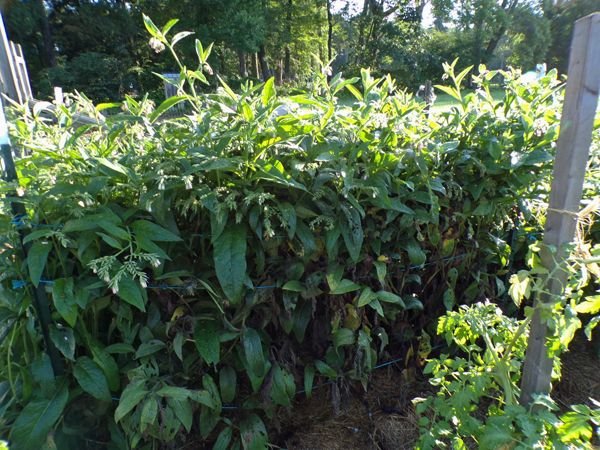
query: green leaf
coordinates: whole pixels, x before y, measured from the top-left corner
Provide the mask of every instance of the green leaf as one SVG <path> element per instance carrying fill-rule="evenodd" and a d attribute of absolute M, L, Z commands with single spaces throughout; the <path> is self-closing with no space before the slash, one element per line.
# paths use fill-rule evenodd
<path fill-rule="evenodd" d="M 305 289 L 304 285 L 299 281 L 295 280 L 293 280 L 286 282 L 282 287 L 283 291 L 284 290 L 301 293 L 305 290 Z"/>
<path fill-rule="evenodd" d="M 276 92 L 274 84 L 274 77 L 270 77 L 265 83 L 263 87 L 261 98 L 261 99 L 263 106 L 267 106 L 268 105 L 270 100 L 276 97 Z"/>
<path fill-rule="evenodd" d="M 115 172 L 127 176 L 129 175 L 126 167 L 115 161 L 111 161 L 105 158 L 101 157 L 97 158 L 97 162 L 103 167 L 104 167 L 110 170 L 109 174 L 113 175 L 110 172 Z"/>
<path fill-rule="evenodd" d="M 401 297 L 389 291 L 379 290 L 376 295 L 378 300 L 383 302 L 396 304 L 404 308 L 406 307 L 405 303 Z"/>
<path fill-rule="evenodd" d="M 11 445 L 14 449 L 32 450 L 36 450 L 40 449 L 46 440 L 47 436 L 61 416 L 68 400 L 69 392 L 66 383 L 61 383 L 54 393 L 51 398 L 37 398 L 27 403 L 11 427 L 10 436 L 12 442 Z"/>
<path fill-rule="evenodd" d="M 385 262 L 381 261 L 376 261 L 375 260 L 374 265 L 376 269 L 377 277 L 379 281 L 382 285 L 385 283 L 385 279 L 387 275 L 387 265 Z"/>
<path fill-rule="evenodd" d="M 141 235 L 143 238 L 158 242 L 177 242 L 182 241 L 182 238 L 168 230 L 156 224 L 146 220 L 137 220 L 132 223 L 132 228 L 136 236 Z"/>
<path fill-rule="evenodd" d="M 218 423 L 220 418 L 219 414 L 214 410 L 202 405 L 200 409 L 200 432 L 201 436 L 205 439 L 207 438 Z"/>
<path fill-rule="evenodd" d="M 151 114 L 149 118 L 151 122 L 155 122 L 159 117 L 175 105 L 187 100 L 187 96 L 173 96 L 163 101 Z"/>
<path fill-rule="evenodd" d="M 424 264 L 426 260 L 426 255 L 416 240 L 412 239 L 406 246 L 406 247 L 411 265 L 420 266 Z"/>
<path fill-rule="evenodd" d="M 219 383 L 221 395 L 222 402 L 230 402 L 234 400 L 235 396 L 236 389 L 237 383 L 237 376 L 235 370 L 230 366 L 225 366 L 220 370 L 219 375 Z"/>
<path fill-rule="evenodd" d="M 119 282 L 119 289 L 117 293 L 118 297 L 130 304 L 134 306 L 141 311 L 145 312 L 146 291 L 142 289 L 138 282 L 127 276 L 122 278 Z"/>
<path fill-rule="evenodd" d="M 162 341 L 157 339 L 153 339 L 149 341 L 142 343 L 137 350 L 135 356 L 135 360 L 140 358 L 149 356 L 165 348 L 166 344 Z"/>
<path fill-rule="evenodd" d="M 196 324 L 194 335 L 195 344 L 198 351 L 203 360 L 208 364 L 217 364 L 220 360 L 220 346 L 219 333 L 222 329 L 216 321 L 200 320 Z"/>
<path fill-rule="evenodd" d="M 263 421 L 255 414 L 251 414 L 240 422 L 240 432 L 242 444 L 244 450 L 265 450 L 267 447 L 267 433 Z"/>
<path fill-rule="evenodd" d="M 52 247 L 49 242 L 37 241 L 36 240 L 29 250 L 27 257 L 27 261 L 30 277 L 33 284 L 36 288 L 38 286 L 47 262 L 48 255 Z"/>
<path fill-rule="evenodd" d="M 148 392 L 144 386 L 144 380 L 136 380 L 138 381 L 131 382 L 124 390 L 121 395 L 119 403 L 114 414 L 115 422 L 119 422 L 124 417 L 131 411 L 147 396 Z"/>
<path fill-rule="evenodd" d="M 315 366 L 319 373 L 320 373 L 330 378 L 336 378 L 337 376 L 337 372 L 327 364 L 324 362 L 320 360 L 315 360 Z"/>
<path fill-rule="evenodd" d="M 345 86 L 356 99 L 360 102 L 364 101 L 363 100 L 363 97 L 359 90 L 352 84 L 350 84 L 345 85 Z"/>
<path fill-rule="evenodd" d="M 166 36 L 171 29 L 171 28 L 179 22 L 179 19 L 171 19 L 163 26 L 162 30 L 162 34 Z"/>
<path fill-rule="evenodd" d="M 219 415 L 222 407 L 222 403 L 220 395 L 219 390 L 213 379 L 209 374 L 205 374 L 202 378 L 203 387 L 210 396 L 213 404 L 213 408 Z"/>
<path fill-rule="evenodd" d="M 135 351 L 134 347 L 130 344 L 122 343 L 116 343 L 109 346 L 108 345 L 105 349 L 108 353 L 115 354 L 121 354 L 134 353 Z"/>
<path fill-rule="evenodd" d="M 238 97 L 235 93 L 219 75 L 217 75 L 217 79 L 218 79 L 225 92 L 232 100 L 236 102 L 238 101 Z M 199 55 L 203 53 L 202 46 L 199 40 L 196 40 L 196 50 L 199 56 L 199 58 L 203 58 Z M 199 44 L 200 48 L 199 50 L 198 46 Z"/>
<path fill-rule="evenodd" d="M 585 301 L 580 303 L 575 306 L 575 310 L 579 313 L 586 314 L 595 314 L 600 312 L 600 295 L 595 295 L 591 296 L 585 297 Z"/>
<path fill-rule="evenodd" d="M 382 307 L 378 299 L 375 299 L 369 303 L 369 306 L 377 312 L 381 317 L 385 317 Z"/>
<path fill-rule="evenodd" d="M 183 345 L 185 337 L 184 337 L 183 333 L 179 332 L 178 332 L 173 340 L 173 349 L 175 353 L 180 360 L 181 361 L 183 361 Z"/>
<path fill-rule="evenodd" d="M 345 346 L 354 344 L 355 340 L 354 332 L 347 328 L 340 328 L 333 333 L 332 338 L 334 346 L 336 350 L 341 346 Z"/>
<path fill-rule="evenodd" d="M 360 215 L 356 208 L 352 207 L 353 206 L 340 205 L 343 216 L 339 222 L 341 233 L 349 253 L 353 261 L 357 263 L 359 259 L 364 237 Z"/>
<path fill-rule="evenodd" d="M 71 327 L 75 326 L 78 316 L 78 308 L 75 300 L 73 291 L 74 285 L 72 278 L 61 278 L 54 280 L 52 288 L 52 297 L 54 306 L 61 316 Z"/>
<path fill-rule="evenodd" d="M 273 370 L 272 375 L 273 373 L 270 395 L 274 403 L 284 406 L 290 406 L 295 394 L 295 385 L 293 376 L 278 365 L 276 365 Z"/>
<path fill-rule="evenodd" d="M 359 297 L 357 306 L 362 307 L 368 304 L 373 300 L 377 298 L 377 296 L 369 287 L 365 287 L 361 293 L 360 297 Z"/>
<path fill-rule="evenodd" d="M 213 447 L 213 450 L 227 450 L 232 437 L 232 430 L 231 426 L 227 426 L 220 432 L 217 438 Z"/>
<path fill-rule="evenodd" d="M 260 376 L 265 374 L 265 360 L 263 352 L 261 338 L 257 331 L 251 328 L 247 328 L 244 332 L 242 337 L 242 341 L 247 362 L 250 369 L 255 376 Z"/>
<path fill-rule="evenodd" d="M 493 203 L 492 203 L 485 201 L 478 205 L 472 213 L 473 215 L 478 216 L 487 216 L 491 215 L 494 211 L 494 207 Z"/>
<path fill-rule="evenodd" d="M 193 412 L 191 402 L 188 400 L 180 400 L 168 397 L 167 402 L 168 406 L 174 411 L 175 415 L 189 434 L 192 426 L 193 418 Z"/>
<path fill-rule="evenodd" d="M 304 387 L 305 395 L 309 398 L 311 397 L 314 380 L 315 372 L 315 367 L 309 364 L 305 366 L 304 373 Z"/>
<path fill-rule="evenodd" d="M 74 361 L 75 343 L 75 339 L 73 331 L 71 328 L 51 325 L 49 329 L 50 338 L 57 349 L 69 360 Z"/>
<path fill-rule="evenodd" d="M 159 29 L 147 15 L 143 14 L 143 18 L 144 24 L 147 30 L 153 37 L 157 38 L 161 37 L 161 33 Z M 170 27 L 165 26 L 168 30 Z M 175 25 L 173 23 L 171 26 Z"/>
<path fill-rule="evenodd" d="M 218 238 L 214 242 L 214 253 L 213 255 L 217 277 L 225 295 L 234 304 L 238 304 L 241 300 L 244 289 L 244 282 L 246 278 L 246 249 L 247 245 L 246 238 L 246 228 L 241 225 L 236 225 L 226 228 Z"/>
<path fill-rule="evenodd" d="M 107 380 L 109 389 L 114 392 L 119 390 L 120 385 L 119 368 L 114 358 L 106 350 L 95 344 L 90 344 L 89 346 L 92 352 L 93 360 L 102 370 Z"/>
<path fill-rule="evenodd" d="M 158 403 L 155 397 L 149 397 L 144 403 L 142 407 L 140 419 L 140 429 L 143 433 L 147 427 L 149 425 L 154 423 L 157 417 L 158 413 Z"/>
<path fill-rule="evenodd" d="M 73 375 L 83 390 L 97 399 L 109 402 L 111 401 L 111 397 L 106 377 L 101 369 L 93 360 L 83 355 L 82 357 L 78 358 L 73 369 Z"/>
<path fill-rule="evenodd" d="M 342 279 L 335 287 L 335 288 L 330 291 L 331 294 L 337 295 L 341 295 L 346 293 L 355 291 L 360 289 L 360 286 L 356 284 L 350 280 L 346 279 Z"/>
<path fill-rule="evenodd" d="M 194 32 L 187 31 L 183 31 L 176 34 L 175 34 L 171 41 L 171 46 L 175 46 L 179 41 L 189 36 L 194 34 Z"/>
<path fill-rule="evenodd" d="M 166 397 L 174 399 L 179 401 L 183 401 L 193 396 L 193 392 L 188 389 L 181 387 L 176 386 L 164 385 L 155 393 L 161 397 Z"/>
<path fill-rule="evenodd" d="M 570 411 L 562 415 L 560 419 L 563 423 L 559 426 L 562 440 L 567 443 L 580 441 L 583 442 L 590 442 L 593 433 L 592 428 L 589 422 L 589 417 L 574 411 Z"/>
<path fill-rule="evenodd" d="M 25 236 L 23 240 L 23 244 L 28 244 L 29 242 L 37 240 L 42 238 L 46 238 L 52 235 L 55 232 L 52 230 L 47 230 L 41 229 L 43 230 L 37 230 L 30 233 L 26 236 Z"/>
<path fill-rule="evenodd" d="M 293 238 L 296 232 L 297 222 L 297 217 L 295 207 L 289 203 L 285 202 L 279 204 L 278 207 L 282 217 L 282 221 L 285 226 L 287 230 L 288 238 L 291 239 Z"/>

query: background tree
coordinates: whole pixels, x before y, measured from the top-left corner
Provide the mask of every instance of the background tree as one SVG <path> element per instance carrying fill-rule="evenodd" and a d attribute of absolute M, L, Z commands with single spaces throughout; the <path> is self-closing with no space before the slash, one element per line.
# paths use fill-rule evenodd
<path fill-rule="evenodd" d="M 54 84 L 68 90 L 81 90 L 95 100 L 104 101 L 148 93 L 157 99 L 162 98 L 162 82 L 152 73 L 176 70 L 170 55 L 155 52 L 148 46 L 148 37 L 141 18 L 142 11 L 159 23 L 165 23 L 172 18 L 180 18 L 175 31 L 190 30 L 204 43 L 214 42 L 210 65 L 235 88 L 245 78 L 265 79 L 274 75 L 278 84 L 304 85 L 318 67 L 317 59 L 326 62 L 334 59 L 333 68 L 349 76 L 358 74 L 360 67 L 370 67 L 375 74 L 393 73 L 399 84 L 413 89 L 427 80 L 440 81 L 443 62 L 459 58 L 459 66 L 486 64 L 493 69 L 513 65 L 528 71 L 543 60 L 563 73 L 566 69 L 572 25 L 576 19 L 599 9 L 597 0 L 552 1 L 548 0 L 143 0 L 0 0 L 0 4 L 10 37 L 23 46 L 36 96 L 42 98 L 51 94 Z M 196 60 L 192 38 L 178 43 L 184 62 L 191 64 Z M 425 19 L 434 26 L 428 29 L 423 26 Z"/>

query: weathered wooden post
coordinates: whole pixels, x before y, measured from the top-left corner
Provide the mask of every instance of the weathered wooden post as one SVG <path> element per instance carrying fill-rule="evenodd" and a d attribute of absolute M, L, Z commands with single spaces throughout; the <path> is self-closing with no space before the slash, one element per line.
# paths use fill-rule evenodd
<path fill-rule="evenodd" d="M 520 402 L 524 405 L 530 404 L 534 394 L 546 394 L 550 392 L 552 368 L 553 362 L 548 356 L 546 345 L 548 329 L 540 308 L 545 303 L 550 303 L 563 294 L 568 275 L 565 269 L 565 263 L 568 256 L 565 248 L 574 238 L 576 228 L 584 178 L 588 157 L 600 86 L 600 13 L 595 13 L 576 21 L 571 49 L 565 98 L 553 174 L 549 205 L 545 227 L 541 258 L 544 265 L 554 276 L 548 279 L 543 293 L 536 299 L 537 305 L 533 316 L 522 377 Z M 556 253 L 550 252 L 551 248 L 557 249 Z M 555 271 L 558 263 L 560 269 Z"/>

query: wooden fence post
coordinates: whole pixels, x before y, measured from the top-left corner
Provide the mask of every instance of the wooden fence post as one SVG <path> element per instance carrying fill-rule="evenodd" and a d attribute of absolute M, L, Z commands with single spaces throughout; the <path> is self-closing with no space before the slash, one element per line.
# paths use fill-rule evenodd
<path fill-rule="evenodd" d="M 568 255 L 564 247 L 573 240 L 576 228 L 584 178 L 588 157 L 600 86 L 600 13 L 595 13 L 576 21 L 571 48 L 568 72 L 568 78 L 555 160 L 549 206 L 546 220 L 541 258 L 545 267 L 551 272 L 559 265 L 562 269 L 555 271 L 553 277 L 547 280 L 544 292 L 536 299 L 537 305 L 533 316 L 521 383 L 520 404 L 530 405 L 534 394 L 546 394 L 550 392 L 552 368 L 553 362 L 548 356 L 546 345 L 548 328 L 542 316 L 540 306 L 554 301 L 564 293 L 567 276 L 564 264 Z M 550 252 L 551 247 L 557 249 L 556 253 Z"/>

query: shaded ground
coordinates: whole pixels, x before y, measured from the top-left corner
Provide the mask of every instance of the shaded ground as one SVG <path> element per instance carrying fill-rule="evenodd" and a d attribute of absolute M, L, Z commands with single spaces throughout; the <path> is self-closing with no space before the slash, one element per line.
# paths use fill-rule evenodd
<path fill-rule="evenodd" d="M 418 427 L 411 400 L 416 397 L 423 397 L 431 394 L 431 389 L 426 380 L 417 378 L 398 368 L 388 367 L 374 372 L 367 392 L 360 387 L 341 392 L 339 405 L 333 399 L 337 397 L 331 384 L 314 393 L 313 397 L 302 402 L 295 407 L 293 413 L 294 417 L 285 424 L 290 433 L 280 436 L 280 445 L 290 450 L 334 450 L 361 449 L 396 450 L 412 449 L 418 436 Z"/>
<path fill-rule="evenodd" d="M 562 379 L 555 387 L 553 393 L 553 397 L 562 409 L 569 410 L 569 405 L 578 404 L 586 404 L 591 407 L 590 397 L 600 402 L 600 354 L 597 348 L 598 343 L 591 343 L 584 337 L 582 333 L 578 334 L 570 346 L 570 350 L 562 356 Z"/>

